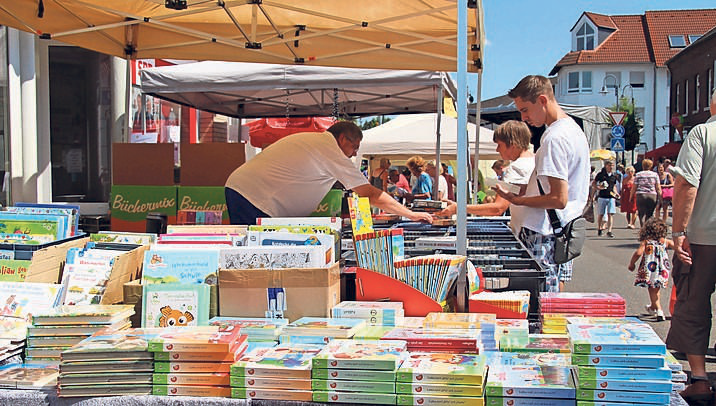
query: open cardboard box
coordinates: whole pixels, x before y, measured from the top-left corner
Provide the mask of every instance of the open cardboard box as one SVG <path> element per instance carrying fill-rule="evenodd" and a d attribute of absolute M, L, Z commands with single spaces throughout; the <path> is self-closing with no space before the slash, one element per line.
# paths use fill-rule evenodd
<path fill-rule="evenodd" d="M 330 317 L 331 309 L 340 302 L 340 270 L 338 262 L 326 268 L 286 269 L 223 269 L 219 271 L 219 314 L 223 316 L 266 317 L 266 313 L 269 309 L 268 288 L 283 288 L 286 307 L 283 313 L 285 319 L 293 321 L 302 317 Z"/>

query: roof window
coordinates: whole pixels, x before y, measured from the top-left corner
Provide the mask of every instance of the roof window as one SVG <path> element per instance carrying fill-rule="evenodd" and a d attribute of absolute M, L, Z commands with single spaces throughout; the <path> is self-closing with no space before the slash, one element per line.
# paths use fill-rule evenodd
<path fill-rule="evenodd" d="M 682 48 L 686 46 L 686 42 L 684 36 L 682 35 L 669 35 L 668 38 L 670 47 L 673 48 Z"/>
<path fill-rule="evenodd" d="M 691 44 L 698 40 L 703 35 L 699 35 L 692 34 L 688 35 L 689 40 L 689 44 Z"/>

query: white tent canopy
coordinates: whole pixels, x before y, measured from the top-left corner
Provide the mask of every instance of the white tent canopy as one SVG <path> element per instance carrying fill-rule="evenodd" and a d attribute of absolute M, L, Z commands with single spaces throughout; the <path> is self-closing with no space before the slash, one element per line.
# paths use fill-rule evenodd
<path fill-rule="evenodd" d="M 229 116 L 239 117 L 331 116 L 335 106 L 341 116 L 360 116 L 434 112 L 437 108 L 441 88 L 452 98 L 456 93 L 455 86 L 449 75 L 443 72 L 341 68 L 331 67 L 206 61 L 179 65 L 144 69 L 141 73 L 141 83 L 142 91 L 160 98 Z"/>
<path fill-rule="evenodd" d="M 414 155 L 419 155 L 425 158 L 431 158 L 435 156 L 436 148 L 437 113 L 398 116 L 385 124 L 363 131 L 364 137 L 357 155 L 361 159 L 372 159 L 378 157 L 388 157 L 394 159 L 406 159 Z M 441 137 L 440 148 L 441 160 L 455 159 L 457 152 L 457 119 L 442 114 L 440 126 Z M 500 159 L 496 149 L 496 145 L 492 140 L 493 130 L 480 127 L 480 159 Z M 475 124 L 468 124 L 468 141 L 470 146 L 474 146 L 476 129 Z"/>

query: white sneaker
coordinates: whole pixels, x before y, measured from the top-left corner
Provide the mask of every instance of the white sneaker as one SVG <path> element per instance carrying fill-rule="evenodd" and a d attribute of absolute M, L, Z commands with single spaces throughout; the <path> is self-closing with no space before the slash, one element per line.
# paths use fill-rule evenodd
<path fill-rule="evenodd" d="M 645 314 L 652 316 L 657 316 L 657 310 L 653 309 L 650 305 L 645 305 Z M 662 315 L 663 317 L 663 313 L 662 311 Z"/>
<path fill-rule="evenodd" d="M 661 309 L 656 311 L 656 318 L 658 322 L 665 321 L 665 316 L 663 310 L 662 311 Z"/>

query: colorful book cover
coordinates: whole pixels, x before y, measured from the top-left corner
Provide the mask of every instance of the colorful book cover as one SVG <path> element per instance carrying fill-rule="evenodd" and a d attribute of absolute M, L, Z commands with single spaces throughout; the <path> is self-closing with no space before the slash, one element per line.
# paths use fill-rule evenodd
<path fill-rule="evenodd" d="M 99 304 L 111 274 L 112 268 L 89 265 L 66 264 L 63 273 L 63 279 L 64 293 L 63 304 L 70 305 Z"/>
<path fill-rule="evenodd" d="M 168 327 L 191 326 L 206 326 L 208 322 L 210 287 L 205 284 L 188 284 L 169 283 L 165 284 L 149 284 L 143 286 L 142 307 L 142 327 Z"/>
<path fill-rule="evenodd" d="M 58 369 L 45 365 L 4 364 L 0 366 L 0 388 L 19 389 L 29 389 L 50 388 L 55 386 L 58 375 Z"/>
<path fill-rule="evenodd" d="M 156 396 L 183 396 L 206 397 L 231 397 L 231 388 L 227 386 L 226 387 L 218 386 L 195 386 L 173 385 L 158 385 L 154 384 L 152 390 L 152 394 Z"/>
<path fill-rule="evenodd" d="M 385 340 L 403 340 L 407 342 L 409 347 L 427 347 L 450 348 L 472 348 L 477 349 L 481 341 L 480 332 L 475 330 L 446 330 L 414 328 L 404 328 L 398 327 L 386 334 L 382 339 Z"/>
<path fill-rule="evenodd" d="M 580 379 L 577 386 L 581 389 L 606 390 L 631 391 L 670 393 L 673 391 L 673 383 L 669 381 L 643 380 L 618 380 L 596 379 Z"/>
<path fill-rule="evenodd" d="M 598 390 L 580 389 L 576 391 L 576 396 L 577 400 L 597 401 L 618 402 L 637 404 L 643 403 L 670 404 L 670 393 L 639 392 L 622 391 L 610 390 Z"/>
<path fill-rule="evenodd" d="M 397 383 L 396 393 L 401 394 L 427 395 L 450 396 L 460 396 L 479 397 L 483 396 L 483 391 L 484 387 L 481 385 L 456 385 L 434 384 L 412 383 L 402 383 Z"/>
<path fill-rule="evenodd" d="M 396 340 L 385 341 L 377 340 L 335 340 L 328 343 L 321 352 L 313 358 L 313 368 L 332 368 L 393 371 L 401 365 L 407 353 L 407 342 Z"/>
<path fill-rule="evenodd" d="M 367 320 L 369 325 L 387 325 L 394 326 L 401 322 L 404 315 L 403 307 L 401 302 L 379 302 L 357 301 L 344 301 L 333 307 L 331 311 L 334 318 L 358 318 Z"/>
<path fill-rule="evenodd" d="M 302 344 L 307 344 L 324 345 L 330 342 L 334 338 L 329 336 L 319 336 L 315 335 L 311 336 L 307 335 L 303 336 L 297 336 L 285 335 L 283 334 L 279 336 L 279 345 Z"/>
<path fill-rule="evenodd" d="M 72 362 L 62 362 L 59 366 L 60 375 L 70 374 L 91 373 L 150 373 L 154 371 L 153 361 L 149 360 L 114 360 L 110 362 L 82 361 Z"/>
<path fill-rule="evenodd" d="M 533 365 L 556 366 L 562 366 L 567 367 L 572 365 L 570 354 L 560 353 L 542 353 L 520 352 L 505 352 L 489 351 L 484 353 L 486 359 L 487 365 L 512 365 L 516 366 L 521 365 Z"/>
<path fill-rule="evenodd" d="M 217 316 L 209 320 L 209 325 L 214 326 L 234 326 L 240 330 L 242 334 L 248 335 L 249 340 L 256 339 L 277 340 L 282 328 L 288 323 L 288 319 L 256 318 L 224 317 Z"/>
<path fill-rule="evenodd" d="M 505 397 L 490 397 L 485 399 L 485 405 L 488 406 L 574 406 L 576 402 L 572 399 L 555 399 L 533 398 Z M 625 406 L 624 404 L 619 406 Z"/>
<path fill-rule="evenodd" d="M 323 391 L 313 391 L 313 402 L 348 403 L 357 403 L 373 405 L 396 405 L 396 394 L 378 393 L 343 392 Z"/>
<path fill-rule="evenodd" d="M 485 386 L 486 397 L 530 397 L 556 399 L 574 399 L 575 393 L 575 387 L 570 367 L 536 366 L 500 366 L 491 368 Z"/>
<path fill-rule="evenodd" d="M 373 326 L 369 325 L 362 328 L 355 333 L 353 339 L 360 340 L 379 340 L 386 334 L 396 327 L 392 326 Z"/>
<path fill-rule="evenodd" d="M 157 373 L 229 373 L 231 368 L 232 363 L 204 362 L 154 362 L 154 372 Z"/>
<path fill-rule="evenodd" d="M 362 381 L 330 380 L 322 380 L 314 379 L 312 382 L 312 389 L 315 391 L 330 391 L 351 392 L 374 393 L 396 393 L 396 382 Z"/>
<path fill-rule="evenodd" d="M 356 331 L 366 325 L 365 321 L 361 319 L 337 318 L 304 317 L 286 325 L 283 330 L 283 334 L 290 335 L 314 335 L 327 336 L 339 338 L 350 338 L 354 335 Z"/>
<path fill-rule="evenodd" d="M 32 320 L 32 314 L 44 313 L 48 311 L 58 304 L 60 294 L 62 290 L 62 285 L 58 284 L 19 282 L 4 282 L 0 284 L 0 315 L 24 318 L 28 320 Z"/>
<path fill-rule="evenodd" d="M 309 379 L 277 378 L 258 378 L 251 376 L 231 376 L 230 381 L 232 387 L 247 388 L 276 389 L 303 390 L 311 390 L 313 381 Z"/>
<path fill-rule="evenodd" d="M 672 372 L 670 368 L 665 367 L 659 368 L 604 368 L 589 366 L 580 366 L 576 368 L 577 372 L 578 381 L 604 379 L 615 380 L 641 380 L 672 381 Z"/>
<path fill-rule="evenodd" d="M 15 342 L 25 340 L 27 333 L 27 329 L 30 324 L 26 319 L 17 317 L 5 316 L 0 316 L 0 340 L 7 340 L 11 342 Z"/>
<path fill-rule="evenodd" d="M 366 381 L 378 381 L 383 382 L 396 380 L 396 371 L 357 370 L 347 369 L 325 369 L 321 368 L 319 369 L 312 369 L 311 373 L 312 379 L 331 380 Z"/>
<path fill-rule="evenodd" d="M 221 249 L 220 254 L 219 265 L 221 269 L 273 269 L 296 268 L 318 268 L 327 266 L 326 257 L 326 247 L 321 245 L 303 245 L 301 246 L 265 246 L 235 247 L 227 249 Z"/>
<path fill-rule="evenodd" d="M 353 234 L 355 236 L 365 234 L 373 231 L 372 216 L 369 198 L 361 197 L 355 194 L 351 194 L 347 199 Z"/>
<path fill-rule="evenodd" d="M 232 353 L 210 352 L 153 352 L 154 361 L 191 362 L 234 362 L 242 356 L 244 347 L 241 351 Z"/>
<path fill-rule="evenodd" d="M 90 234 L 90 241 L 99 242 L 145 245 L 151 244 L 156 242 L 157 234 L 147 233 L 118 232 L 112 231 L 100 231 L 96 234 Z"/>
<path fill-rule="evenodd" d="M 134 305 L 64 305 L 55 307 L 47 311 L 35 313 L 32 318 L 33 325 L 39 326 L 46 325 L 83 325 L 88 324 L 110 325 L 124 319 L 128 318 L 134 314 Z"/>
<path fill-rule="evenodd" d="M 182 283 L 189 284 L 205 284 L 214 285 L 218 283 L 219 253 L 218 249 L 172 249 L 158 248 L 145 251 L 143 266 L 142 284 Z"/>
<path fill-rule="evenodd" d="M 228 373 L 153 373 L 153 384 L 158 385 L 189 385 L 212 386 L 229 386 L 230 382 L 229 375 Z"/>
<path fill-rule="evenodd" d="M 616 324 L 612 325 L 596 324 L 568 324 L 567 329 L 572 345 L 572 352 L 583 354 L 653 354 L 662 355 L 666 354 L 666 345 L 647 323 L 636 323 L 634 324 Z"/>
<path fill-rule="evenodd" d="M 294 401 L 298 401 L 309 402 L 313 400 L 313 392 L 310 390 L 296 390 L 274 389 L 252 388 L 231 388 L 231 397 L 241 399 L 254 399 L 271 400 Z"/>
<path fill-rule="evenodd" d="M 342 228 L 342 219 L 339 217 L 272 217 L 268 218 L 256 218 L 256 224 L 260 226 L 280 225 L 303 226 L 321 226 L 328 227 L 337 232 L 341 232 Z"/>
<path fill-rule="evenodd" d="M 70 225 L 74 230 L 73 235 L 77 234 L 79 226 L 79 218 L 80 208 L 79 204 L 57 203 L 39 203 L 15 202 L 13 207 L 22 208 L 18 211 L 27 211 L 31 212 L 37 209 L 52 209 L 47 213 L 66 213 L 65 210 L 70 210 Z M 55 209 L 60 210 L 56 212 L 51 211 Z M 38 210 L 37 213 L 42 213 L 42 210 Z"/>
<path fill-rule="evenodd" d="M 26 260 L 4 259 L 0 259 L 0 282 L 10 281 L 11 282 L 24 282 L 27 271 L 32 261 Z"/>
<path fill-rule="evenodd" d="M 603 303 L 610 304 L 624 304 L 627 302 L 617 293 L 584 292 L 540 292 L 539 297 L 541 303 L 548 303 L 563 302 L 582 304 L 594 303 L 599 304 Z"/>
<path fill-rule="evenodd" d="M 322 346 L 312 345 L 297 345 L 281 346 L 270 348 L 258 348 L 246 354 L 231 367 L 231 376 L 242 376 L 310 379 L 311 375 L 312 358 L 322 350 Z"/>
<path fill-rule="evenodd" d="M 485 401 L 483 397 L 453 397 L 429 395 L 417 395 L 397 394 L 397 405 L 414 406 L 483 406 Z"/>
<path fill-rule="evenodd" d="M 63 358 L 73 357 L 78 358 L 84 357 L 91 358 L 93 353 L 113 353 L 118 352 L 122 353 L 131 352 L 147 352 L 148 343 L 150 339 L 156 336 L 162 330 L 158 329 L 128 329 L 114 332 L 107 334 L 96 334 L 86 338 L 73 347 L 66 350 L 62 354 Z"/>
<path fill-rule="evenodd" d="M 313 233 L 301 233 L 261 231 L 247 231 L 247 246 L 308 246 L 312 245 L 325 247 L 325 260 L 323 263 L 328 264 L 336 262 L 340 259 L 335 249 L 336 243 L 334 236 L 329 234 Z"/>
<path fill-rule="evenodd" d="M 494 331 L 496 326 L 496 317 L 494 314 L 478 313 L 452 313 L 430 312 L 426 317 L 424 321 L 424 327 L 427 329 L 477 329 L 485 331 Z"/>
<path fill-rule="evenodd" d="M 565 335 L 541 334 L 531 334 L 526 337 L 516 336 L 508 336 L 500 338 L 500 350 L 504 352 L 535 352 L 558 353 L 571 353 L 569 337 Z"/>
<path fill-rule="evenodd" d="M 621 355 L 589 354 L 572 354 L 572 364 L 576 366 L 588 366 L 611 367 L 634 368 L 662 368 L 664 365 L 664 356 L 652 355 Z"/>
<path fill-rule="evenodd" d="M 13 234 L 22 234 L 29 237 L 25 243 L 35 244 L 39 244 L 51 242 L 68 237 L 66 225 L 68 220 L 63 216 L 44 214 L 29 214 L 0 212 L 0 233 Z"/>
<path fill-rule="evenodd" d="M 482 385 L 486 375 L 486 366 L 484 356 L 475 354 L 423 353 L 411 352 L 397 371 L 396 378 L 397 382 L 475 385 Z"/>
<path fill-rule="evenodd" d="M 229 326 L 223 328 L 215 326 L 207 326 L 205 327 L 174 328 L 164 331 L 149 340 L 148 350 L 152 352 L 170 352 L 175 351 L 198 352 L 208 352 L 231 353 L 246 341 L 246 336 L 240 334 L 239 329 Z"/>
<path fill-rule="evenodd" d="M 123 330 L 131 327 L 131 323 L 127 318 L 111 325 L 97 325 L 57 326 L 46 326 L 28 327 L 27 332 L 28 336 L 33 337 L 73 336 L 82 336 L 86 337 L 101 332 L 111 332 L 119 330 Z"/>

